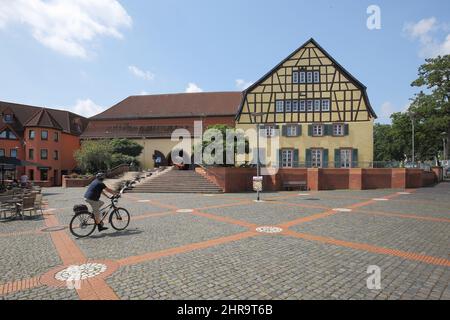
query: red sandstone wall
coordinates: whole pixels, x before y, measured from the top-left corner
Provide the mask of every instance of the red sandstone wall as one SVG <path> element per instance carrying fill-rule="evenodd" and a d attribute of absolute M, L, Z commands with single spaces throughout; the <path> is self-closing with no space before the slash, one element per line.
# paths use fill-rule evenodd
<path fill-rule="evenodd" d="M 391 188 L 392 169 L 377 169 L 371 168 L 373 169 L 363 169 L 362 172 L 363 176 L 362 177 L 362 189 L 372 189 Z"/>
<path fill-rule="evenodd" d="M 280 169 L 276 174 L 264 177 L 263 183 L 264 191 L 277 191 L 282 190 L 283 181 L 307 181 L 309 190 L 320 190 L 351 189 L 355 190 L 368 189 L 393 188 L 405 189 L 406 188 L 418 188 L 424 186 L 430 186 L 438 182 L 437 177 L 435 172 L 426 172 L 420 169 L 339 169 L 293 168 L 291 169 Z M 237 192 L 252 191 L 252 177 L 256 175 L 256 169 L 250 168 L 225 168 L 219 167 L 215 168 L 209 168 L 206 170 L 199 168 L 195 170 L 220 187 L 226 192 Z"/>
<path fill-rule="evenodd" d="M 349 189 L 349 169 L 324 169 L 323 170 L 319 170 L 320 190 L 326 190 L 345 189 Z"/>

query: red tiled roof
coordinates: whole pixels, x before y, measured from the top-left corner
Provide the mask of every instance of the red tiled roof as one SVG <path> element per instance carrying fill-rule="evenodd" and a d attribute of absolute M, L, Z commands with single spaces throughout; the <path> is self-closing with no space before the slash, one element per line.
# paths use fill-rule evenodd
<path fill-rule="evenodd" d="M 0 101 L 0 114 L 6 111 L 10 110 L 13 112 L 15 120 L 11 125 L 19 131 L 23 131 L 23 127 L 27 125 L 50 127 L 56 128 L 68 133 L 75 135 L 80 135 L 87 126 L 88 122 L 88 119 L 84 117 L 65 110 L 60 110 L 20 104 Z"/>
<path fill-rule="evenodd" d="M 24 125 L 24 127 L 40 127 L 53 128 L 57 129 L 62 130 L 62 127 L 46 109 L 42 108 L 42 109 L 34 114 Z"/>
<path fill-rule="evenodd" d="M 208 93 L 192 93 L 170 94 L 153 95 L 131 96 L 122 101 L 109 109 L 91 118 L 91 120 L 133 119 L 154 118 L 193 117 L 194 116 L 235 116 L 238 110 L 242 97 L 242 92 L 210 92 Z"/>

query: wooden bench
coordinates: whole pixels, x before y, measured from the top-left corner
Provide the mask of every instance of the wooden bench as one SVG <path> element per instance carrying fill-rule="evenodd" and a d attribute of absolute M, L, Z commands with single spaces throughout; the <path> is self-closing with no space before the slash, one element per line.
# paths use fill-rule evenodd
<path fill-rule="evenodd" d="M 297 187 L 298 188 L 300 188 L 300 190 L 307 190 L 307 185 L 306 181 L 284 181 L 283 184 L 283 188 L 287 190 L 292 190 Z"/>

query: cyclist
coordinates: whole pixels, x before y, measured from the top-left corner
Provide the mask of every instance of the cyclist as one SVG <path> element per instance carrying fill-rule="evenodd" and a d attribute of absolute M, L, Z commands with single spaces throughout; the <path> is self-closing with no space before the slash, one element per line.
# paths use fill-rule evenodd
<path fill-rule="evenodd" d="M 118 194 L 115 191 L 107 187 L 103 182 L 105 178 L 105 173 L 98 173 L 95 180 L 89 185 L 87 190 L 84 196 L 86 201 L 92 208 L 96 224 L 97 224 L 98 230 L 100 232 L 107 230 L 109 228 L 105 227 L 101 221 L 100 209 L 104 204 L 104 202 L 100 200 L 101 194 L 108 196 L 105 192 L 106 191 L 114 196 Z"/>

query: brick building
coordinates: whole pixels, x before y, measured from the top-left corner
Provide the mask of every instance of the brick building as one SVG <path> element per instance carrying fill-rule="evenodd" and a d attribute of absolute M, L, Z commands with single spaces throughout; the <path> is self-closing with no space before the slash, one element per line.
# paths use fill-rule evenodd
<path fill-rule="evenodd" d="M 26 173 L 31 180 L 39 184 L 47 186 L 61 185 L 61 176 L 69 173 L 77 167 L 73 154 L 81 146 L 79 137 L 87 125 L 88 119 L 67 111 L 39 107 L 5 102 L 0 102 L 0 156 L 13 157 L 40 164 L 36 167 L 23 167 L 17 168 L 16 177 Z"/>

